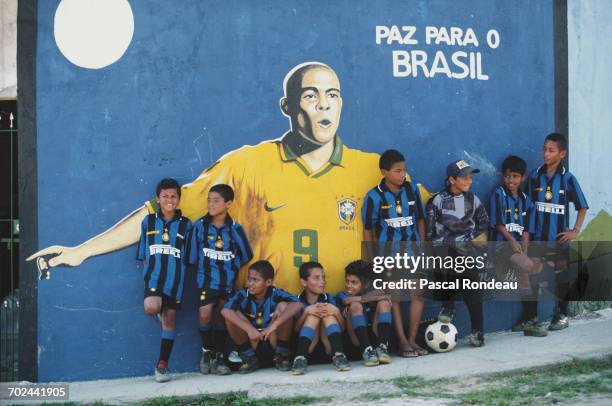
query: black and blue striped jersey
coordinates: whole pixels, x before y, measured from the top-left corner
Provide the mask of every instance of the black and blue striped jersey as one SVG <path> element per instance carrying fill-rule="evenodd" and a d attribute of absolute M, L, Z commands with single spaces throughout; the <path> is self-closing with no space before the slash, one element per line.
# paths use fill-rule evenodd
<path fill-rule="evenodd" d="M 559 233 L 569 230 L 569 202 L 573 203 L 576 210 L 588 208 L 588 204 L 577 180 L 563 165 L 559 165 L 554 175 L 549 178 L 545 164 L 530 173 L 525 191 L 533 203 L 533 208 L 530 212 L 530 225 L 533 221 L 533 232 L 535 241 L 556 241 Z"/>
<path fill-rule="evenodd" d="M 225 305 L 224 308 L 230 309 L 235 311 L 239 311 L 244 314 L 254 327 L 258 329 L 265 329 L 269 324 L 279 302 L 300 302 L 299 298 L 282 289 L 270 285 L 267 290 L 264 299 L 259 301 L 254 296 L 249 294 L 248 289 L 244 289 L 240 290 L 231 297 Z"/>
<path fill-rule="evenodd" d="M 334 296 L 332 294 L 328 293 L 323 293 L 318 296 L 316 303 L 328 303 L 333 305 L 336 306 L 336 300 Z M 311 305 L 312 304 L 307 301 L 306 291 L 304 290 L 298 297 L 303 306 L 306 307 Z"/>
<path fill-rule="evenodd" d="M 182 296 L 184 281 L 184 270 L 185 264 L 189 263 L 188 240 L 192 227 L 191 223 L 187 218 L 182 216 L 180 210 L 176 210 L 174 218 L 166 223 L 160 212 L 147 215 L 141 223 L 141 234 L 136 258 L 144 262 L 143 272 L 145 288 L 153 292 L 163 292 L 163 294 L 179 301 Z"/>
<path fill-rule="evenodd" d="M 198 288 L 207 290 L 211 289 L 225 291 L 230 291 L 234 289 L 234 284 L 239 268 L 253 257 L 253 253 L 245 232 L 242 226 L 227 215 L 223 226 L 219 227 L 212 224 L 212 217 L 207 214 L 195 222 L 190 240 L 190 260 L 197 264 L 197 280 Z"/>
<path fill-rule="evenodd" d="M 379 241 L 419 241 L 420 237 L 416 225 L 417 220 L 425 220 L 424 207 L 418 187 L 406 180 L 396 195 L 386 186 L 384 178 L 378 186 L 371 189 L 366 195 L 362 210 L 362 218 L 365 230 L 375 230 Z"/>
<path fill-rule="evenodd" d="M 531 207 L 531 201 L 527 195 L 519 190 L 516 198 L 504 185 L 497 187 L 491 197 L 489 210 L 490 226 L 489 241 L 505 241 L 504 236 L 496 230 L 496 226 L 501 225 L 505 226 L 506 230 L 513 236 L 516 241 L 523 241 L 523 232 L 531 232 L 529 225 L 529 211 Z"/>

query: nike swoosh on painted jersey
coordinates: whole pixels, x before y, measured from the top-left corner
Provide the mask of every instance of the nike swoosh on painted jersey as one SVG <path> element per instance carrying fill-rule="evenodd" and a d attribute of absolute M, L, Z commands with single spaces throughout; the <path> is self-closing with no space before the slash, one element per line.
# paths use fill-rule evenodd
<path fill-rule="evenodd" d="M 264 209 L 268 212 L 272 212 L 285 206 L 288 203 L 283 203 L 279 205 L 270 207 L 266 201 L 264 204 Z"/>

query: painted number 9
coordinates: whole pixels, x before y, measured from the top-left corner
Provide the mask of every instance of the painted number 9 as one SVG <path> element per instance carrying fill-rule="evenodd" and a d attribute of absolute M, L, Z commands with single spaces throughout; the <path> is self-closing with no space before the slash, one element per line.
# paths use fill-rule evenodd
<path fill-rule="evenodd" d="M 299 267 L 303 262 L 312 261 L 318 261 L 318 235 L 316 230 L 308 229 L 302 229 L 293 231 L 293 247 L 295 255 L 294 258 L 294 266 Z M 310 256 L 307 260 L 303 260 L 306 255 Z"/>

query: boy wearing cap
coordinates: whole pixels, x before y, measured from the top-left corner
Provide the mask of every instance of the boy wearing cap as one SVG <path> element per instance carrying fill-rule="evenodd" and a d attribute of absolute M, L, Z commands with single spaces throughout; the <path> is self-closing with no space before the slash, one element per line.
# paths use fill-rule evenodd
<path fill-rule="evenodd" d="M 459 160 L 448 164 L 446 174 L 446 189 L 435 195 L 428 203 L 426 209 L 426 234 L 427 240 L 432 241 L 438 255 L 457 259 L 464 256 L 475 255 L 472 241 L 487 232 L 489 220 L 486 210 L 478 197 L 473 193 L 469 191 L 472 183 L 473 174 L 481 171 L 472 167 L 464 160 Z M 445 323 L 450 323 L 454 315 L 454 302 L 461 293 L 469 312 L 472 332 L 468 338 L 470 345 L 477 347 L 484 346 L 483 306 L 481 292 L 477 290 L 462 289 L 463 279 L 469 279 L 473 280 L 478 278 L 477 269 L 473 268 L 460 272 L 450 268 L 436 272 L 436 276 L 440 282 L 445 282 L 458 288 L 441 291 L 442 309 L 438 317 L 439 321 Z"/>

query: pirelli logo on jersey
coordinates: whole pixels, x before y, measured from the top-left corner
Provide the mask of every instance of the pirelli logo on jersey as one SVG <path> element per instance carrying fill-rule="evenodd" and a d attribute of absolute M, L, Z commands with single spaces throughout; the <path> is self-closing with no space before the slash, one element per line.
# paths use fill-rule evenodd
<path fill-rule="evenodd" d="M 403 227 L 412 226 L 414 222 L 412 217 L 397 217 L 395 218 L 385 219 L 385 221 L 389 227 L 395 228 L 399 228 Z"/>
<path fill-rule="evenodd" d="M 505 226 L 508 232 L 515 232 L 521 234 L 523 233 L 524 229 L 524 227 L 518 224 L 514 223 L 509 223 L 505 225 Z"/>
<path fill-rule="evenodd" d="M 176 258 L 181 258 L 181 254 L 180 250 L 176 248 L 169 245 L 163 244 L 154 244 L 149 246 L 150 255 L 152 256 L 158 254 L 166 255 L 170 255 Z"/>
<path fill-rule="evenodd" d="M 564 215 L 565 213 L 565 208 L 563 205 L 548 203 L 540 202 L 536 202 L 536 208 L 538 212 L 557 214 Z"/>
<path fill-rule="evenodd" d="M 230 251 L 219 251 L 208 248 L 203 248 L 203 252 L 204 256 L 213 260 L 230 261 L 234 259 L 235 255 Z"/>

